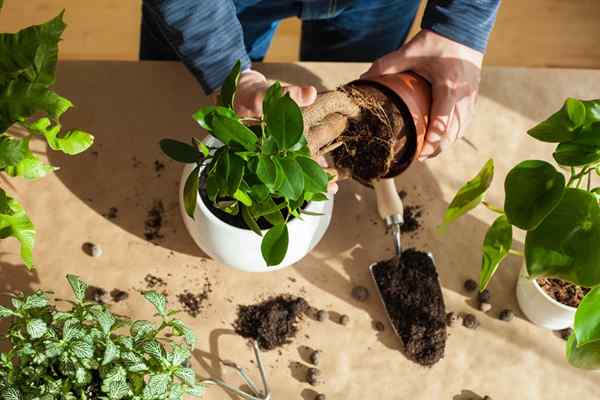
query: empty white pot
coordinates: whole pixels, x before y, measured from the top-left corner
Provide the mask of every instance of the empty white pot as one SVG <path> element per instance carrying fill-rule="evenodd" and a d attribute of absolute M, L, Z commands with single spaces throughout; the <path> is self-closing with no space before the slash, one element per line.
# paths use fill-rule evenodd
<path fill-rule="evenodd" d="M 558 330 L 567 328 L 573 325 L 576 308 L 562 304 L 554 299 L 541 288 L 536 280 L 528 277 L 527 270 L 524 262 L 517 282 L 516 291 L 517 298 L 520 308 L 530 321 L 541 327 L 552 330 Z"/>
<path fill-rule="evenodd" d="M 255 272 L 265 272 L 278 270 L 290 266 L 304 257 L 318 244 L 330 224 L 333 206 L 333 194 L 328 194 L 328 201 L 309 202 L 305 210 L 323 215 L 302 215 L 302 220 L 295 218 L 288 223 L 289 242 L 287 254 L 280 265 L 268 267 L 261 254 L 261 237 L 249 229 L 242 229 L 228 224 L 220 219 L 208 209 L 198 193 L 197 198 L 197 204 L 193 219 L 187 215 L 183 201 L 183 189 L 188 176 L 194 168 L 194 164 L 188 164 L 184 168 L 180 186 L 180 209 L 185 226 L 197 245 L 210 257 L 224 265 L 244 271 Z M 208 146 L 216 146 L 221 143 L 209 136 L 205 142 Z"/>

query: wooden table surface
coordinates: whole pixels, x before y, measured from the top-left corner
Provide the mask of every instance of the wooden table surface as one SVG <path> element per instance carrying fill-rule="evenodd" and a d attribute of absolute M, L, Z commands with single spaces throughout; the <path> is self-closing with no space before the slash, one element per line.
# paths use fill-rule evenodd
<path fill-rule="evenodd" d="M 77 107 L 65 115 L 64 126 L 86 128 L 96 135 L 94 150 L 70 159 L 54 153 L 47 154 L 51 163 L 62 168 L 53 175 L 34 183 L 12 178 L 7 190 L 23 202 L 38 230 L 38 241 L 34 255 L 39 268 L 32 274 L 20 266 L 14 241 L 1 241 L 0 291 L 43 287 L 65 297 L 68 292 L 65 273 L 76 273 L 95 286 L 128 290 L 130 298 L 113 306 L 114 311 L 136 318 L 151 318 L 151 309 L 136 291 L 145 289 L 144 277 L 149 273 L 164 278 L 171 306 L 177 306 L 176 295 L 185 291 L 198 292 L 207 280 L 213 288 L 199 317 L 182 316 L 199 335 L 199 349 L 193 354 L 199 375 L 222 377 L 236 385 L 242 384 L 234 372 L 221 366 L 218 358 L 235 360 L 257 377 L 249 347 L 231 331 L 237 304 L 250 304 L 270 295 L 287 292 L 304 296 L 312 305 L 350 316 L 351 323 L 345 327 L 333 322 L 302 321 L 299 336 L 280 351 L 266 352 L 267 373 L 276 400 L 301 399 L 312 400 L 317 392 L 338 400 L 391 399 L 467 399 L 485 395 L 498 399 L 600 399 L 600 375 L 571 368 L 564 358 L 564 342 L 553 333 L 536 327 L 522 316 L 516 303 L 514 288 L 522 260 L 510 255 L 491 284 L 493 310 L 486 315 L 476 310 L 472 299 L 461 289 L 465 279 L 478 277 L 481 241 L 493 216 L 480 209 L 456 223 L 444 236 L 435 230 L 454 191 L 490 157 L 495 158 L 497 174 L 489 201 L 502 204 L 502 183 L 508 168 L 526 158 L 549 158 L 552 147 L 538 143 L 525 135 L 526 129 L 560 107 L 566 96 L 586 98 L 600 97 L 600 71 L 491 68 L 484 70 L 477 115 L 467 134 L 475 149 L 462 141 L 433 161 L 416 165 L 396 180 L 399 187 L 408 192 L 406 204 L 423 206 L 422 229 L 404 242 L 435 254 L 448 310 L 474 312 L 482 323 L 478 330 L 450 329 L 445 359 L 430 369 L 417 366 L 403 356 L 389 326 L 382 333 L 373 329 L 373 322 L 385 320 L 381 306 L 373 295 L 365 304 L 351 299 L 351 288 L 359 284 L 373 289 L 367 270 L 369 263 L 392 256 L 393 245 L 377 216 L 373 192 L 353 182 L 344 182 L 335 198 L 334 216 L 329 231 L 314 251 L 294 266 L 277 272 L 258 274 L 242 273 L 220 265 L 205 257 L 188 235 L 178 214 L 177 188 L 182 166 L 163 157 L 157 143 L 163 136 L 186 140 L 204 135 L 191 118 L 192 112 L 208 101 L 191 75 L 178 63 L 70 62 L 59 64 L 57 91 L 72 100 Z M 260 68 L 270 77 L 327 88 L 352 80 L 368 68 L 366 64 L 305 63 L 301 64 L 266 64 Z M 323 350 L 321 366 L 324 383 L 313 389 L 305 382 L 306 346 Z M 144 222 L 151 207 L 160 200 L 165 208 L 161 239 L 151 243 L 144 239 Z M 87 240 L 99 244 L 105 255 L 92 259 L 80 249 Z M 515 309 L 517 317 L 510 323 L 499 321 L 496 314 L 503 308 Z M 207 399 L 234 399 L 216 387 L 207 391 Z M 115 219 L 105 218 L 111 207 L 119 209 Z M 45 146 L 39 141 L 34 148 L 45 154 Z M 164 169 L 156 171 L 155 160 L 165 165 Z"/>

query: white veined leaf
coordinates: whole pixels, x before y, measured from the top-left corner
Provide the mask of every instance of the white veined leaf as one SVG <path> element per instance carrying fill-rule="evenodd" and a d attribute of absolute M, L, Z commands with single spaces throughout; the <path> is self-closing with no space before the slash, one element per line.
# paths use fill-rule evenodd
<path fill-rule="evenodd" d="M 137 320 L 130 326 L 130 332 L 132 336 L 138 340 L 146 336 L 151 333 L 155 333 L 156 329 L 153 324 L 149 321 L 143 320 Z"/>
<path fill-rule="evenodd" d="M 169 392 L 169 396 L 168 400 L 182 400 L 185 393 L 182 385 L 180 384 L 173 384 L 170 388 Z"/>
<path fill-rule="evenodd" d="M 186 393 L 190 395 L 198 398 L 202 397 L 205 391 L 205 386 L 201 384 L 197 384 L 193 386 L 186 389 Z"/>
<path fill-rule="evenodd" d="M 107 335 L 111 332 L 111 329 L 115 323 L 115 319 L 111 313 L 108 310 L 104 309 L 95 313 L 95 316 L 104 334 Z"/>
<path fill-rule="evenodd" d="M 128 384 L 123 379 L 118 381 L 113 381 L 108 384 L 108 395 L 111 400 L 119 400 L 128 395 L 130 391 Z"/>
<path fill-rule="evenodd" d="M 163 359 L 164 355 L 163 350 L 161 345 L 158 341 L 154 340 L 150 340 L 150 341 L 145 342 L 142 347 L 143 351 L 148 354 L 158 359 Z"/>
<path fill-rule="evenodd" d="M 14 316 L 18 315 L 17 313 L 10 309 L 0 305 L 0 319 L 6 318 L 10 316 Z"/>
<path fill-rule="evenodd" d="M 117 346 L 110 340 L 108 340 L 106 344 L 106 346 L 102 363 L 103 366 L 108 364 L 112 362 L 117 358 L 119 357 L 120 353 L 120 352 Z"/>
<path fill-rule="evenodd" d="M 76 357 L 82 359 L 88 359 L 94 357 L 94 346 L 91 344 L 80 340 L 71 343 L 71 350 Z"/>
<path fill-rule="evenodd" d="M 122 366 L 117 365 L 117 366 L 112 368 L 104 375 L 103 380 L 104 383 L 109 383 L 119 381 L 125 381 L 127 376 L 127 374 L 125 370 Z"/>
<path fill-rule="evenodd" d="M 28 322 L 26 327 L 27 331 L 27 332 L 32 339 L 36 339 L 40 338 L 45 334 L 47 330 L 47 326 L 45 322 L 43 320 L 39 319 L 33 319 L 29 321 Z"/>
<path fill-rule="evenodd" d="M 21 308 L 23 304 L 23 301 L 20 299 L 16 297 L 12 297 L 11 299 L 11 303 L 16 310 L 17 308 L 17 310 Z"/>
<path fill-rule="evenodd" d="M 37 292 L 25 298 L 25 302 L 23 305 L 23 309 L 27 310 L 30 309 L 40 308 L 44 307 L 48 305 L 48 301 L 46 297 L 43 293 L 39 292 Z"/>
<path fill-rule="evenodd" d="M 184 338 L 189 347 L 193 350 L 196 344 L 196 337 L 191 328 L 189 328 L 183 321 L 176 319 L 172 319 L 169 323 L 174 330 L 180 335 L 183 335 Z"/>
<path fill-rule="evenodd" d="M 67 275 L 67 279 L 73 291 L 75 297 L 78 302 L 84 302 L 87 289 L 87 284 L 81 280 L 78 276 L 69 274 Z"/>
<path fill-rule="evenodd" d="M 196 382 L 196 376 L 194 372 L 191 368 L 187 368 L 181 367 L 175 371 L 175 376 L 176 376 L 180 379 L 186 384 L 190 386 L 194 386 Z"/>
<path fill-rule="evenodd" d="M 75 378 L 76 382 L 80 385 L 88 384 L 91 380 L 91 374 L 85 369 L 81 367 L 76 368 Z"/>
<path fill-rule="evenodd" d="M 191 354 L 188 349 L 182 346 L 173 343 L 171 357 L 172 357 L 171 362 L 172 366 L 179 366 L 183 364 L 186 360 L 188 360 L 191 355 Z"/>
<path fill-rule="evenodd" d="M 131 372 L 136 373 L 146 371 L 149 369 L 147 365 L 145 363 L 141 362 L 142 363 L 133 364 L 128 367 L 128 371 Z"/>
<path fill-rule="evenodd" d="M 73 318 L 66 321 L 63 326 L 63 338 L 66 342 L 76 338 L 81 337 L 84 333 L 79 324 L 78 320 Z"/>
<path fill-rule="evenodd" d="M 127 336 L 123 336 L 118 338 L 118 343 L 125 348 L 129 350 L 132 350 L 133 348 L 133 340 L 132 338 Z"/>
<path fill-rule="evenodd" d="M 3 400 L 21 400 L 22 398 L 20 392 L 15 388 L 10 386 L 4 389 L 3 389 L 1 393 L 0 394 L 0 398 Z"/>
<path fill-rule="evenodd" d="M 72 314 L 68 312 L 56 311 L 53 315 L 53 321 L 57 322 L 64 321 L 65 321 L 73 317 L 73 314 Z"/>
<path fill-rule="evenodd" d="M 167 312 L 166 309 L 167 301 L 166 303 L 166 298 L 162 295 L 155 291 L 148 291 L 144 293 L 144 297 L 154 306 L 156 310 L 161 316 L 165 316 Z"/>
<path fill-rule="evenodd" d="M 149 400 L 157 398 L 167 392 L 168 386 L 170 382 L 170 376 L 167 374 L 158 374 L 154 375 L 151 375 L 143 391 L 143 396 L 145 400 Z"/>

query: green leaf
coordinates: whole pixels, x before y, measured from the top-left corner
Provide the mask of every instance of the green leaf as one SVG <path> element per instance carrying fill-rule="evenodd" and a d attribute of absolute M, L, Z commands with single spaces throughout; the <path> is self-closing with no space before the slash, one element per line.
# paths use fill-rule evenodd
<path fill-rule="evenodd" d="M 194 372 L 191 368 L 189 368 L 181 367 L 175 370 L 175 376 L 182 380 L 184 383 L 190 386 L 194 386 L 196 382 L 196 376 Z"/>
<path fill-rule="evenodd" d="M 18 316 L 18 314 L 12 310 L 3 306 L 0 305 L 0 319 L 3 319 L 12 316 Z"/>
<path fill-rule="evenodd" d="M 166 316 L 167 311 L 166 308 L 167 303 L 165 297 L 161 294 L 155 291 L 146 291 L 144 294 L 145 299 L 152 304 L 155 308 L 159 315 Z"/>
<path fill-rule="evenodd" d="M 500 215 L 494 222 L 486 234 L 483 244 L 483 252 L 480 276 L 480 290 L 484 290 L 493 276 L 502 260 L 507 256 L 512 245 L 512 226 L 505 215 Z"/>
<path fill-rule="evenodd" d="M 239 80 L 241 67 L 241 62 L 238 60 L 225 80 L 222 86 L 221 91 L 219 95 L 219 104 L 224 107 L 234 108 L 235 94 L 237 85 Z"/>
<path fill-rule="evenodd" d="M 582 103 L 584 104 L 586 111 L 586 117 L 585 121 L 584 126 L 588 126 L 600 121 L 600 99 L 596 99 L 594 100 L 583 100 Z"/>
<path fill-rule="evenodd" d="M 577 368 L 593 370 L 600 369 L 600 341 L 596 341 L 581 345 L 577 344 L 576 332 L 570 335 L 567 344 L 567 358 L 570 364 Z"/>
<path fill-rule="evenodd" d="M 169 157 L 174 160 L 183 163 L 194 163 L 202 161 L 204 158 L 203 154 L 201 153 L 195 148 L 192 145 L 172 139 L 162 139 L 159 143 L 162 151 Z"/>
<path fill-rule="evenodd" d="M 260 236 L 262 236 L 262 232 L 255 218 L 249 208 L 245 207 L 242 207 L 241 212 L 242 217 L 247 227 Z"/>
<path fill-rule="evenodd" d="M 282 174 L 284 178 L 282 183 L 278 190 L 279 193 L 286 198 L 296 200 L 302 195 L 305 186 L 304 173 L 297 160 L 286 158 L 277 158 L 273 161 L 281 167 Z"/>
<path fill-rule="evenodd" d="M 161 360 L 164 358 L 164 354 L 163 349 L 161 345 L 158 341 L 154 340 L 150 340 L 143 343 L 143 351 L 157 359 Z"/>
<path fill-rule="evenodd" d="M 71 287 L 77 302 L 84 302 L 88 285 L 79 278 L 78 276 L 69 274 L 66 277 L 68 282 Z"/>
<path fill-rule="evenodd" d="M 553 155 L 558 164 L 566 166 L 582 166 L 600 160 L 600 147 L 584 145 L 572 142 L 565 142 L 558 145 Z"/>
<path fill-rule="evenodd" d="M 567 188 L 560 202 L 536 229 L 528 232 L 525 241 L 525 255 L 528 272 L 531 277 L 550 276 L 566 280 L 581 286 L 590 287 L 600 284 L 600 245 L 600 207 L 594 195 L 583 190 Z"/>
<path fill-rule="evenodd" d="M 7 196 L 3 196 L 3 200 L 8 208 L 12 211 L 6 214 L 0 214 L 0 239 L 4 239 L 8 237 L 14 237 L 20 242 L 21 250 L 21 259 L 28 268 L 33 268 L 33 264 L 32 253 L 35 240 L 35 230 L 33 225 L 22 206 L 15 200 Z M 0 192 L 3 192 L 1 188 Z"/>
<path fill-rule="evenodd" d="M 239 144 L 249 151 L 253 151 L 256 150 L 257 137 L 251 130 L 236 119 L 231 118 L 216 114 L 212 117 L 212 128 L 213 126 L 212 134 L 218 139 L 225 144 L 230 144 L 235 143 Z"/>
<path fill-rule="evenodd" d="M 311 195 L 310 201 L 327 201 L 328 199 L 328 198 L 325 194 L 321 193 L 315 193 Z"/>
<path fill-rule="evenodd" d="M 267 133 L 275 139 L 280 149 L 290 149 L 303 137 L 303 119 L 301 110 L 288 94 L 274 101 L 272 105 L 268 108 L 269 113 L 264 115 L 267 125 Z"/>
<path fill-rule="evenodd" d="M 583 298 L 578 307 L 575 316 L 574 328 L 577 339 L 578 346 L 582 346 L 595 341 L 600 341 L 600 288 L 594 288 Z"/>
<path fill-rule="evenodd" d="M 234 198 L 239 201 L 245 206 L 247 207 L 251 207 L 253 202 L 252 201 L 252 200 L 247 194 L 243 192 L 239 189 L 238 188 L 234 194 L 233 193 L 233 198 Z"/>
<path fill-rule="evenodd" d="M 8 175 L 15 177 L 16 176 L 20 176 L 28 180 L 35 180 L 44 177 L 49 173 L 58 169 L 50 165 L 45 164 L 32 153 L 28 151 L 27 156 L 16 165 L 7 167 L 5 171 Z"/>
<path fill-rule="evenodd" d="M 585 120 L 585 116 L 586 112 L 584 104 L 580 101 L 575 99 L 569 98 L 560 110 L 547 119 L 531 129 L 527 133 L 531 136 L 543 142 L 560 143 L 570 141 L 574 139 L 576 134 L 576 130 L 582 126 Z"/>
<path fill-rule="evenodd" d="M 600 148 L 600 122 L 594 122 L 588 126 L 581 129 L 577 134 L 576 138 L 572 142 L 580 145 L 584 145 L 591 146 L 594 148 Z"/>
<path fill-rule="evenodd" d="M 59 137 L 61 126 L 60 124 L 53 125 L 49 118 L 43 117 L 30 124 L 24 124 L 31 134 L 44 136 L 48 144 L 53 150 L 61 151 L 66 154 L 75 155 L 87 150 L 93 143 L 94 137 L 90 134 L 81 130 L 76 129 L 68 131 Z"/>
<path fill-rule="evenodd" d="M 204 385 L 200 384 L 198 384 L 186 389 L 186 393 L 190 395 L 198 398 L 203 397 L 205 389 Z"/>
<path fill-rule="evenodd" d="M 32 339 L 37 339 L 42 337 L 46 333 L 48 329 L 46 324 L 43 320 L 39 319 L 33 319 L 28 321 L 26 326 L 27 332 Z"/>
<path fill-rule="evenodd" d="M 25 158 L 29 152 L 28 145 L 30 140 L 26 139 L 19 139 L 10 137 L 6 134 L 2 134 L 0 137 L 0 170 L 2 170 L 9 166 L 15 166 Z"/>
<path fill-rule="evenodd" d="M 148 400 L 155 399 L 160 397 L 167 392 L 168 386 L 170 382 L 170 376 L 167 374 L 154 374 L 156 375 L 151 375 L 144 389 L 143 394 L 143 399 Z"/>
<path fill-rule="evenodd" d="M 106 346 L 103 358 L 102 365 L 104 366 L 109 364 L 119 357 L 120 352 L 117 346 L 109 339 L 110 340 L 107 340 Z"/>
<path fill-rule="evenodd" d="M 280 264 L 283 260 L 287 252 L 288 244 L 288 230 L 286 225 L 276 225 L 269 229 L 263 238 L 261 245 L 261 251 L 264 259 L 268 266 L 272 266 Z"/>
<path fill-rule="evenodd" d="M 82 340 L 77 340 L 79 341 L 74 341 L 71 345 L 71 350 L 76 357 L 83 360 L 87 359 L 91 359 L 94 355 L 94 347 L 93 345 Z"/>
<path fill-rule="evenodd" d="M 565 177 L 550 164 L 544 161 L 529 160 L 520 163 L 511 170 L 505 180 L 505 189 L 506 195 L 504 209 L 510 223 L 524 230 L 535 229 L 543 220 L 558 204 L 562 197 L 565 185 Z"/>
<path fill-rule="evenodd" d="M 270 156 L 259 155 L 256 173 L 259 179 L 265 184 L 268 189 L 272 192 L 276 191 L 278 189 L 277 185 L 278 181 L 277 177 L 278 171 L 277 166 Z"/>
<path fill-rule="evenodd" d="M 94 315 L 99 324 L 104 335 L 109 335 L 113 326 L 116 322 L 114 317 L 108 310 L 104 309 L 94 313 Z"/>
<path fill-rule="evenodd" d="M 442 226 L 448 225 L 480 204 L 486 191 L 490 187 L 494 173 L 494 163 L 490 158 L 476 176 L 461 187 L 451 202 L 443 218 Z"/>
<path fill-rule="evenodd" d="M 172 347 L 172 356 L 171 365 L 174 366 L 179 366 L 181 365 L 191 357 L 191 355 L 190 351 L 186 348 L 182 346 L 175 344 Z"/>
<path fill-rule="evenodd" d="M 304 180 L 305 186 L 304 190 L 315 193 L 319 193 L 326 192 L 329 179 L 328 175 L 323 170 L 321 166 L 312 159 L 305 157 L 297 157 L 296 160 L 304 172 Z"/>
<path fill-rule="evenodd" d="M 200 141 L 194 138 L 192 138 L 192 140 L 197 149 L 201 152 L 204 157 L 208 157 L 210 154 L 210 150 L 207 145 Z"/>
<path fill-rule="evenodd" d="M 67 341 L 71 341 L 71 340 L 82 336 L 84 332 L 80 327 L 80 322 L 76 319 L 70 319 L 64 322 L 63 329 L 63 340 Z"/>
<path fill-rule="evenodd" d="M 187 326 L 183 321 L 176 319 L 169 321 L 169 325 L 180 335 L 183 335 L 186 342 L 191 349 L 195 348 L 196 342 L 196 337 L 193 332 L 192 329 Z"/>
<path fill-rule="evenodd" d="M 129 395 L 130 391 L 129 387 L 125 381 L 120 380 L 116 381 L 109 382 L 108 387 L 107 393 L 110 400 L 119 400 Z"/>
<path fill-rule="evenodd" d="M 2 389 L 0 393 L 0 398 L 3 400 L 22 400 L 22 397 L 20 392 L 15 388 L 11 386 Z"/>
<path fill-rule="evenodd" d="M 187 214 L 190 218 L 194 219 L 195 210 L 196 210 L 199 187 L 199 179 L 200 167 L 196 166 L 188 176 L 185 183 L 183 193 L 184 206 Z"/>
<path fill-rule="evenodd" d="M 48 306 L 48 300 L 45 295 L 41 292 L 36 292 L 26 298 L 22 308 L 25 310 L 29 310 L 33 309 L 42 308 Z"/>
<path fill-rule="evenodd" d="M 223 158 L 223 162 L 228 162 L 228 174 L 226 178 L 227 190 L 227 195 L 233 196 L 237 192 L 240 185 L 244 176 L 245 168 L 245 164 L 243 160 L 239 157 L 233 154 L 228 153 L 224 153 Z"/>
<path fill-rule="evenodd" d="M 273 108 L 274 106 L 283 95 L 281 85 L 279 81 L 277 81 L 269 87 L 265 94 L 263 101 L 263 105 L 262 107 L 263 111 L 263 115 L 272 115 L 274 111 Z"/>
<path fill-rule="evenodd" d="M 212 118 L 216 115 L 221 115 L 230 118 L 237 119 L 237 115 L 232 109 L 219 106 L 208 106 L 200 109 L 193 114 L 193 119 L 195 119 L 201 127 L 209 131 L 213 131 L 212 124 Z"/>

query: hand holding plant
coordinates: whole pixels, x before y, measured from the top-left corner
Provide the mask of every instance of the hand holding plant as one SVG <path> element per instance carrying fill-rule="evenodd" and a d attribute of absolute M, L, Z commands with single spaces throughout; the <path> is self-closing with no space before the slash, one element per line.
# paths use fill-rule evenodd
<path fill-rule="evenodd" d="M 583 101 L 569 98 L 558 112 L 528 131 L 529 135 L 543 142 L 558 143 L 552 158 L 569 173 L 567 178 L 549 162 L 538 160 L 529 160 L 521 162 L 508 173 L 504 186 L 506 195 L 503 209 L 485 202 L 484 196 L 493 179 L 493 161 L 489 160 L 478 175 L 460 189 L 449 206 L 444 218 L 444 224 L 450 223 L 482 203 L 492 211 L 500 214 L 487 232 L 484 240 L 480 280 L 480 290 L 485 289 L 501 262 L 512 250 L 512 227 L 516 226 L 526 231 L 525 249 L 524 253 L 528 274 L 531 278 L 548 277 L 563 279 L 577 285 L 592 289 L 581 302 L 575 315 L 574 332 L 568 340 L 567 356 L 573 365 L 583 368 L 600 368 L 600 266 L 600 187 L 592 186 L 592 175 L 600 175 L 600 100 Z"/>
<path fill-rule="evenodd" d="M 199 191 L 217 208 L 231 215 L 240 215 L 247 227 L 263 237 L 261 251 L 264 259 L 269 266 L 280 264 L 286 255 L 289 241 L 287 225 L 291 218 L 302 218 L 302 214 L 309 214 L 304 208 L 306 202 L 326 200 L 327 186 L 330 178 L 319 164 L 312 159 L 304 132 L 302 112 L 289 94 L 284 94 L 279 82 L 274 83 L 267 91 L 262 102 L 263 117 L 247 117 L 236 114 L 234 109 L 240 73 L 239 61 L 224 84 L 219 97 L 219 105 L 201 108 L 194 115 L 194 119 L 222 143 L 222 147 L 210 148 L 194 138 L 190 144 L 168 139 L 161 140 L 161 149 L 175 161 L 197 164 L 187 179 L 184 190 L 184 201 L 187 214 L 193 219 Z M 264 236 L 262 227 L 268 228 Z"/>

